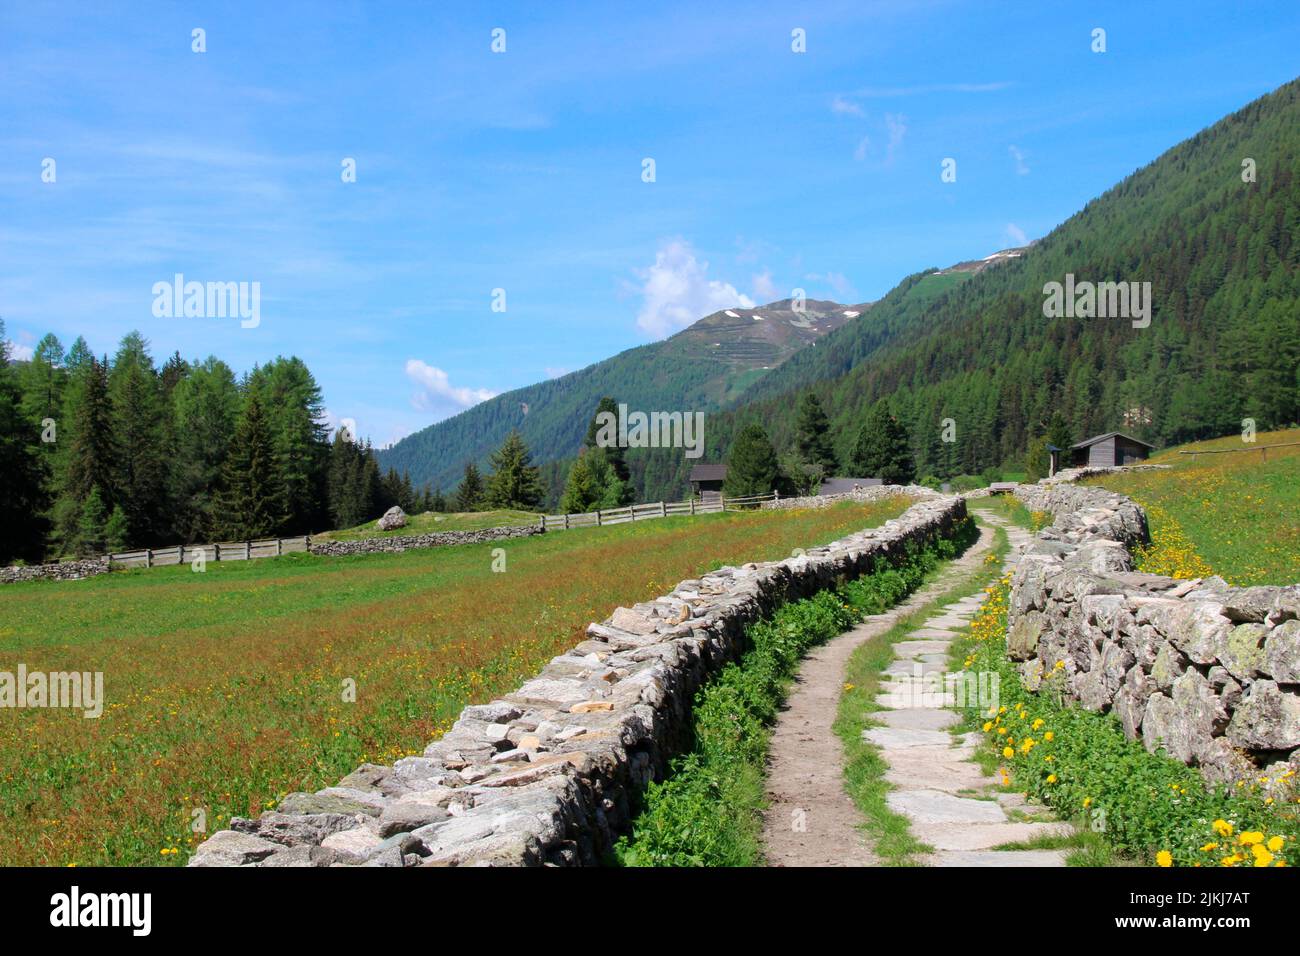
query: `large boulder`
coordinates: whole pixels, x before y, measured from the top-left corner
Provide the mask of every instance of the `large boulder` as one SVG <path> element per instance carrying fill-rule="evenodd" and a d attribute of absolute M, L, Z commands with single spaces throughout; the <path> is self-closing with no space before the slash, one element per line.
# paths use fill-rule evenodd
<path fill-rule="evenodd" d="M 378 521 L 378 526 L 380 530 L 388 531 L 398 529 L 406 526 L 408 520 L 407 516 L 401 507 L 395 505 L 387 510 L 384 514 Z"/>

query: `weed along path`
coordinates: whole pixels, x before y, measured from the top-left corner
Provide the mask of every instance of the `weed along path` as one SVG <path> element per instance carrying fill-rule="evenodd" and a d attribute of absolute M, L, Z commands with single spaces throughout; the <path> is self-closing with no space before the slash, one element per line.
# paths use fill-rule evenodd
<path fill-rule="evenodd" d="M 849 657 L 865 643 L 886 634 L 899 623 L 975 572 L 992 545 L 993 534 L 985 527 L 976 543 L 961 557 L 943 566 L 933 581 L 887 612 L 865 618 L 859 625 L 811 651 L 805 659 L 771 734 L 766 785 L 768 805 L 764 815 L 763 836 L 767 863 L 778 866 L 877 866 L 877 855 L 862 831 L 862 815 L 845 788 L 845 753 L 835 727 Z"/>
<path fill-rule="evenodd" d="M 902 640 L 892 644 L 897 659 L 882 673 L 887 681 L 877 702 L 885 709 L 872 716 L 882 725 L 863 731 L 863 738 L 876 746 L 888 768 L 884 777 L 893 788 L 885 798 L 890 810 L 908 820 L 913 838 L 934 850 L 918 862 L 940 866 L 1065 866 L 1065 851 L 1055 849 L 997 849 L 1068 836 L 1074 832 L 1069 824 L 1060 823 L 1040 808 L 1029 807 L 1021 794 L 1000 792 L 999 781 L 972 759 L 980 745 L 980 733 L 957 734 L 950 731 L 962 720 L 954 710 L 958 689 L 950 685 L 938 693 L 931 675 L 947 672 L 951 644 L 969 624 L 983 601 L 978 593 L 942 607 Z M 984 519 L 1004 528 L 1012 545 L 1003 572 L 1012 570 L 1030 535 L 986 512 Z M 984 691 L 976 678 L 960 689 L 968 696 Z"/>

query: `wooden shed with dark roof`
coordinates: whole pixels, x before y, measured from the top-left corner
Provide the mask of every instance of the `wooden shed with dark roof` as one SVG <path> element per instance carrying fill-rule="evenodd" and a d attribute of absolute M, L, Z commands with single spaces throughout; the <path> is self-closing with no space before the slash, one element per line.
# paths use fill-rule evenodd
<path fill-rule="evenodd" d="M 1147 459 L 1155 446 L 1119 432 L 1110 432 L 1082 441 L 1071 446 L 1071 464 L 1075 467 L 1112 467 L 1133 464 Z"/>
<path fill-rule="evenodd" d="M 726 465 L 721 463 L 701 463 L 694 466 L 689 474 L 689 478 L 694 496 L 709 497 L 720 496 L 727 471 Z"/>

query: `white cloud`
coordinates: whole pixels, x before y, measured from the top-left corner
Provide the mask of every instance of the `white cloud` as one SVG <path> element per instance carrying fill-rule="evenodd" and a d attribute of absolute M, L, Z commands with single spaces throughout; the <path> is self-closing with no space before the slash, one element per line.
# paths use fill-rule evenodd
<path fill-rule="evenodd" d="M 901 147 L 907 131 L 906 116 L 886 113 L 885 122 L 888 133 L 888 139 L 885 160 L 886 164 L 892 164 L 896 151 Z"/>
<path fill-rule="evenodd" d="M 567 367 L 562 367 L 548 366 L 543 369 L 549 380 L 561 377 L 568 374 L 572 370 Z"/>
<path fill-rule="evenodd" d="M 666 337 L 707 315 L 730 307 L 753 308 L 755 303 L 729 283 L 707 278 L 708 263 L 698 259 L 688 242 L 674 238 L 664 243 L 656 253 L 655 263 L 648 268 L 634 271 L 643 284 L 639 290 L 644 300 L 637 317 L 637 327 L 655 338 Z"/>
<path fill-rule="evenodd" d="M 845 115 L 849 115 L 861 118 L 865 117 L 865 113 L 859 105 L 842 97 L 837 95 L 833 99 L 831 103 L 831 109 L 833 113 Z"/>
<path fill-rule="evenodd" d="M 1021 246 L 1026 245 L 1028 241 L 1026 233 L 1014 223 L 1009 223 L 1006 228 L 1006 236 L 1012 241 L 1014 245 Z"/>
<path fill-rule="evenodd" d="M 765 270 L 761 273 L 753 275 L 751 279 L 751 285 L 757 301 L 768 302 L 775 300 L 781 295 L 771 276 L 770 270 Z"/>
<path fill-rule="evenodd" d="M 1029 173 L 1029 169 L 1024 160 L 1024 154 L 1016 145 L 1010 145 L 1009 151 L 1015 162 L 1017 175 L 1025 175 Z"/>
<path fill-rule="evenodd" d="M 34 350 L 32 347 L 15 342 L 11 340 L 7 342 L 8 348 L 8 356 L 11 361 L 30 361 L 34 355 Z"/>
<path fill-rule="evenodd" d="M 492 398 L 499 393 L 486 389 L 452 386 L 446 372 L 417 359 L 408 359 L 405 366 L 406 376 L 419 387 L 411 399 L 414 408 L 421 411 L 445 412 L 451 414 Z"/>
<path fill-rule="evenodd" d="M 854 152 L 854 157 L 855 161 L 861 162 L 865 160 L 868 154 L 870 147 L 870 140 L 868 136 L 863 136 L 857 145 Z"/>

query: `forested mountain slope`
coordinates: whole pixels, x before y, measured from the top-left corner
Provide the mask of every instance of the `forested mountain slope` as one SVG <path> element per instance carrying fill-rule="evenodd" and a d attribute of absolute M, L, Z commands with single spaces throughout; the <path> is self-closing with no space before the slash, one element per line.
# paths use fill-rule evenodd
<path fill-rule="evenodd" d="M 1061 410 L 1077 439 L 1119 428 L 1160 445 L 1237 431 L 1248 416 L 1262 429 L 1300 420 L 1300 82 L 1293 81 L 1176 146 L 1102 195 L 1021 255 L 963 280 L 934 273 L 909 277 L 863 316 L 805 350 L 752 386 L 735 411 L 711 417 L 707 430 L 707 458 L 721 457 L 739 422 L 760 421 L 781 450 L 790 445 L 797 394 L 811 387 L 824 400 L 842 462 L 870 405 L 886 397 L 909 428 L 920 474 L 948 476 L 1019 460 L 1052 411 Z M 1126 318 L 1045 318 L 1044 284 L 1065 281 L 1068 272 L 1078 281 L 1149 282 L 1152 306 L 1150 327 L 1137 328 Z M 633 469 L 669 475 L 665 486 L 679 488 L 689 465 L 652 451 L 628 456 Z M 950 417 L 956 424 L 957 442 L 941 442 L 942 421 Z M 642 493 L 658 498 L 658 487 L 645 487 Z"/>
<path fill-rule="evenodd" d="M 789 299 L 752 309 L 725 310 L 709 315 L 668 339 L 632 349 L 562 377 L 507 392 L 424 429 L 378 453 L 381 466 L 409 472 L 414 484 L 450 490 L 459 481 L 467 461 L 483 465 L 512 429 L 518 429 L 538 462 L 544 463 L 575 454 L 600 399 L 608 395 L 638 411 L 711 411 L 733 401 L 744 389 L 804 347 L 866 311 L 869 305 L 841 305 L 830 301 L 809 300 L 797 311 Z"/>

